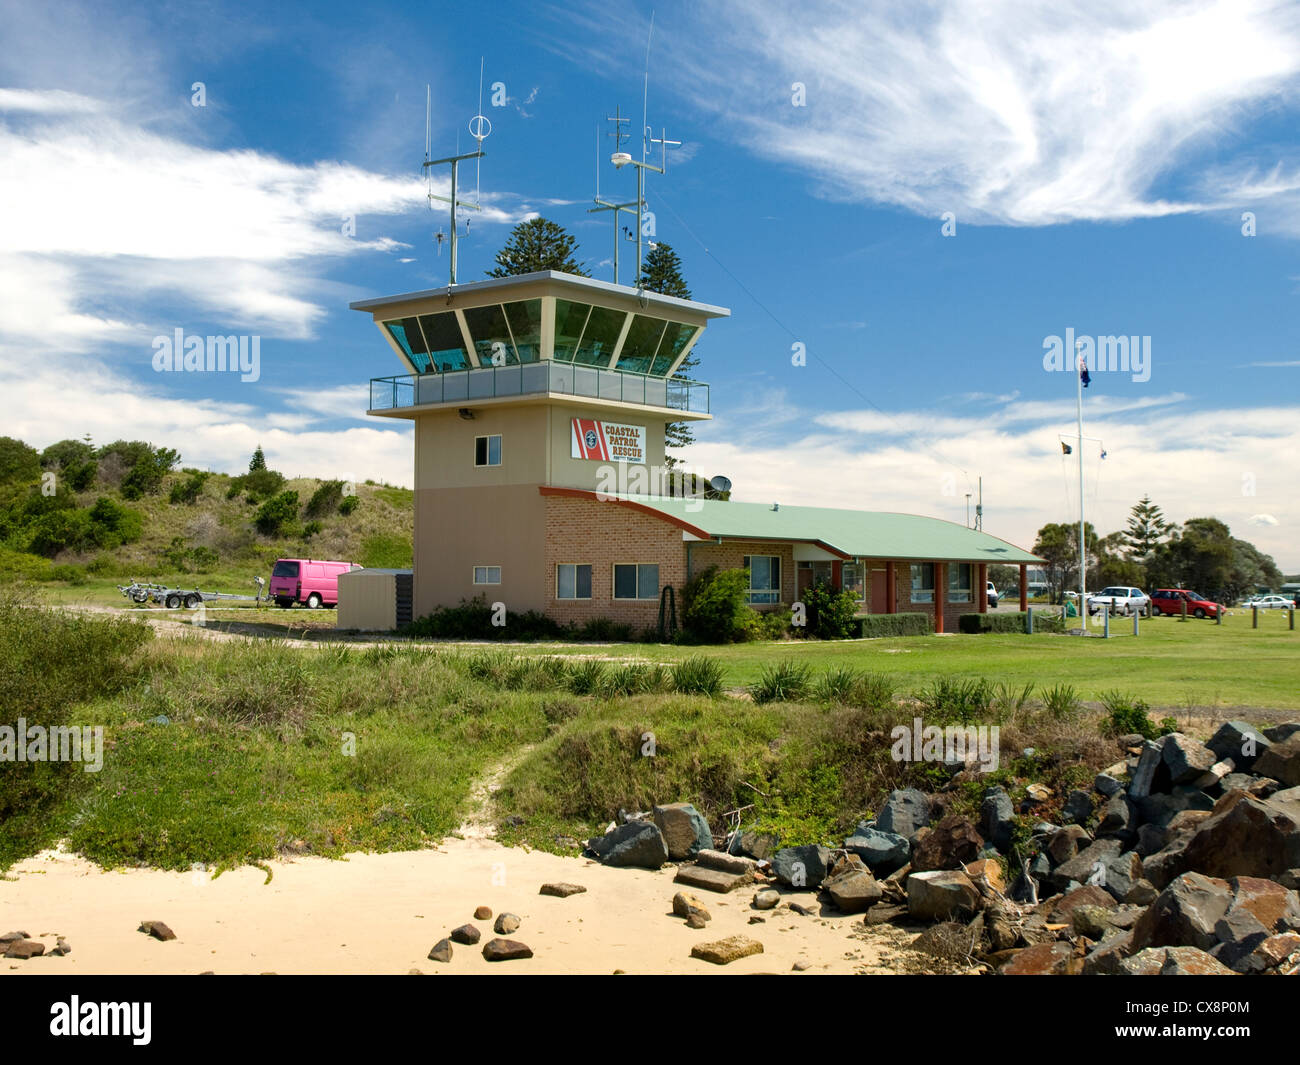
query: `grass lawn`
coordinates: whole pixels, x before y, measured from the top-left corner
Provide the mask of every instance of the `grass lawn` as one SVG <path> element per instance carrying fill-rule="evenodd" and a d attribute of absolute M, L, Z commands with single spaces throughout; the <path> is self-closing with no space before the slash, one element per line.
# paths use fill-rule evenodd
<path fill-rule="evenodd" d="M 1132 637 L 1131 623 L 1116 623 L 1111 638 L 1046 635 L 956 635 L 844 641 L 788 641 L 701 648 L 638 644 L 585 645 L 575 644 L 513 645 L 515 652 L 605 656 L 667 663 L 702 652 L 723 662 L 728 686 L 739 687 L 755 682 L 766 666 L 785 659 L 808 663 L 815 669 L 848 667 L 892 674 L 902 687 L 919 687 L 941 676 L 986 677 L 995 682 L 1034 683 L 1040 688 L 1072 684 L 1085 700 L 1096 700 L 1102 692 L 1116 688 L 1147 701 L 1154 707 L 1189 711 L 1238 707 L 1300 709 L 1300 631 L 1288 631 L 1286 617 L 1279 612 L 1261 617 L 1259 630 L 1252 629 L 1249 614 L 1233 614 L 1217 626 L 1208 620 L 1144 619 L 1139 637 Z"/>

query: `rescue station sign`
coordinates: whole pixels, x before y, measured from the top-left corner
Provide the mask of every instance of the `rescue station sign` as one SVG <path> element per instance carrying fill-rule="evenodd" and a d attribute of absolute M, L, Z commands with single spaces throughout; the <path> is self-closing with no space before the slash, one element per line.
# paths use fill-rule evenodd
<path fill-rule="evenodd" d="M 645 427 L 641 426 L 607 422 L 591 419 L 573 418 L 571 436 L 571 458 L 644 464 L 647 460 L 646 452 Z"/>

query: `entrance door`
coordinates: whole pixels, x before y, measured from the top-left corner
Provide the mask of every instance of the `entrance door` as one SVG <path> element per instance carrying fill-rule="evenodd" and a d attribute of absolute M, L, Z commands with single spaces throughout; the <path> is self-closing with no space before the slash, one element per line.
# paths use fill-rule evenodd
<path fill-rule="evenodd" d="M 885 614 L 888 608 L 887 571 L 884 567 L 870 571 L 870 613 L 875 614 Z"/>
<path fill-rule="evenodd" d="M 802 563 L 797 570 L 797 593 L 799 601 L 803 601 L 805 592 L 813 585 L 813 570 L 811 566 Z"/>

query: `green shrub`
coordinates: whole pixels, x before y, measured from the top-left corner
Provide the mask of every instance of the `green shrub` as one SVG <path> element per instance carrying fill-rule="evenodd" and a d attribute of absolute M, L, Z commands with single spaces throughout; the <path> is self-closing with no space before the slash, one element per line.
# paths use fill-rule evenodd
<path fill-rule="evenodd" d="M 672 686 L 675 691 L 686 694 L 699 694 L 715 697 L 722 693 L 723 687 L 724 669 L 718 660 L 701 655 L 694 655 L 675 663 L 671 669 Z"/>
<path fill-rule="evenodd" d="M 547 616 L 536 611 L 517 613 L 505 612 L 505 625 L 494 625 L 493 620 L 501 615 L 480 595 L 470 600 L 463 600 L 456 606 L 439 606 L 431 613 L 414 621 L 403 629 L 404 634 L 417 637 L 453 639 L 522 640 L 553 639 L 566 635 L 566 630 Z"/>
<path fill-rule="evenodd" d="M 258 531 L 270 538 L 285 534 L 296 525 L 299 497 L 297 492 L 291 490 L 282 492 L 263 503 L 257 512 L 254 523 Z"/>
<path fill-rule="evenodd" d="M 1106 716 L 1101 727 L 1103 735 L 1114 737 L 1131 734 L 1139 734 L 1148 739 L 1152 739 L 1166 731 L 1176 731 L 1176 722 L 1166 718 L 1161 725 L 1172 722 L 1174 727 L 1167 730 L 1158 727 L 1149 717 L 1150 705 L 1144 700 L 1134 698 L 1117 689 L 1112 689 L 1099 694 Z"/>
<path fill-rule="evenodd" d="M 323 517 L 339 509 L 343 496 L 342 492 L 343 482 L 339 480 L 328 480 L 322 482 L 313 493 L 304 509 L 304 515 L 309 518 Z"/>
<path fill-rule="evenodd" d="M 320 533 L 323 529 L 322 523 L 318 520 L 313 520 L 308 522 L 303 526 L 302 535 L 305 540 L 309 540 Z"/>
<path fill-rule="evenodd" d="M 360 497 L 354 494 L 345 496 L 341 501 L 338 508 L 339 515 L 346 516 L 351 514 L 356 510 L 360 503 Z"/>
<path fill-rule="evenodd" d="M 210 474 L 204 471 L 194 471 L 186 478 L 173 484 L 170 491 L 169 499 L 171 504 L 193 504 L 197 501 Z"/>
<path fill-rule="evenodd" d="M 612 642 L 626 642 L 632 640 L 633 630 L 631 625 L 615 621 L 602 617 L 587 620 L 573 630 L 573 636 L 577 639 L 587 641 Z"/>
<path fill-rule="evenodd" d="M 745 569 L 719 571 L 713 565 L 686 583 L 683 591 L 683 629 L 688 640 L 705 643 L 729 643 L 746 639 L 756 631 L 756 613 L 747 603 L 749 588 L 749 571 Z"/>
<path fill-rule="evenodd" d="M 926 635 L 932 633 L 932 621 L 930 615 L 917 612 L 906 613 L 870 615 L 857 619 L 859 635 L 864 638 L 875 638 Z"/>
<path fill-rule="evenodd" d="M 994 633 L 1025 633 L 1027 614 L 1020 612 L 1005 612 L 1003 613 L 969 613 L 960 615 L 958 619 L 958 632 L 969 634 Z"/>
<path fill-rule="evenodd" d="M 760 704 L 775 701 L 798 701 L 806 698 L 812 689 L 811 672 L 809 665 L 788 661 L 785 661 L 764 667 L 758 681 L 749 689 L 754 702 Z"/>
<path fill-rule="evenodd" d="M 855 622 L 855 615 L 858 609 L 856 601 L 850 593 L 843 591 L 834 591 L 827 582 L 819 582 L 804 593 L 803 600 L 807 609 L 806 634 L 821 639 L 847 639 L 857 635 L 858 628 Z"/>

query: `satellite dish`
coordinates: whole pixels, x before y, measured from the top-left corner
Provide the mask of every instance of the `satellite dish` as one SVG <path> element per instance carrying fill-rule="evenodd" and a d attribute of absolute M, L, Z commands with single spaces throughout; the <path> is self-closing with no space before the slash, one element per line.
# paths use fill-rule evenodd
<path fill-rule="evenodd" d="M 632 162 L 632 158 L 630 153 L 620 151 L 612 154 L 611 161 L 616 168 L 620 168 Z"/>
<path fill-rule="evenodd" d="M 713 490 L 719 492 L 728 492 L 732 487 L 732 481 L 727 477 L 722 475 L 718 475 L 711 478 L 708 483 Z"/>

